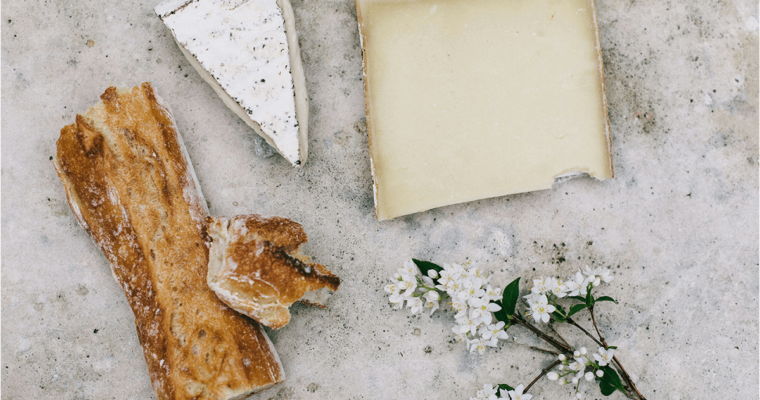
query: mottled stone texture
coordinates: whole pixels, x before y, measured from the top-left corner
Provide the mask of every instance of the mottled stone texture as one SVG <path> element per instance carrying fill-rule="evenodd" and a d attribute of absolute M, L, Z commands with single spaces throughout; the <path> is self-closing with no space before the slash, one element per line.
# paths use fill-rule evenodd
<path fill-rule="evenodd" d="M 96 101 L 107 85 L 152 82 L 172 108 L 213 214 L 229 216 L 246 213 L 284 216 L 302 223 L 310 239 L 304 251 L 342 277 L 344 282 L 326 310 L 295 305 L 291 324 L 271 334 L 286 370 L 287 382 L 252 399 L 409 399 L 468 398 L 484 383 L 527 383 L 551 358 L 510 342 L 482 356 L 468 354 L 463 345 L 452 343 L 453 313 L 441 312 L 432 317 L 391 310 L 381 286 L 405 258 L 416 257 L 440 262 L 473 260 L 494 274 L 493 283 L 548 274 L 568 275 L 583 265 L 610 266 L 616 279 L 603 291 L 622 301 L 599 306 L 603 331 L 649 399 L 703 399 L 716 392 L 729 399 L 758 398 L 758 4 L 751 0 L 698 1 L 597 0 L 605 64 L 616 178 L 605 182 L 577 178 L 545 191 L 455 205 L 378 224 L 374 217 L 364 112 L 361 53 L 352 0 L 298 0 L 294 2 L 311 104 L 310 158 L 303 169 L 293 170 L 227 108 L 187 62 L 153 11 L 154 2 L 118 1 L 30 1 L 2 3 L 2 393 L 4 399 L 147 399 L 153 396 L 128 304 L 106 261 L 74 219 L 50 160 L 59 129 Z M 536 398 L 570 398 L 570 390 L 544 381 L 531 390 Z M 557 328 L 574 344 L 591 345 L 565 326 Z M 518 343 L 534 343 L 526 330 L 509 330 Z"/>

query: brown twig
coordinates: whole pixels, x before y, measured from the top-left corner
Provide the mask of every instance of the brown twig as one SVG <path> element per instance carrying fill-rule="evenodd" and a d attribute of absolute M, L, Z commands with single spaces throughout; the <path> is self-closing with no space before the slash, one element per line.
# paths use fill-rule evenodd
<path fill-rule="evenodd" d="M 548 373 L 554 366 L 558 365 L 561 361 L 556 359 L 553 363 L 546 368 L 531 382 L 527 385 L 523 391 L 523 393 L 527 393 L 530 388 L 542 377 Z"/>
<path fill-rule="evenodd" d="M 560 354 L 559 352 L 541 348 L 539 347 L 524 344 L 513 341 L 512 343 L 516 344 L 520 346 L 527 347 L 533 350 L 557 356 Z"/>
<path fill-rule="evenodd" d="M 632 388 L 636 393 L 642 400 L 646 400 L 645 398 L 636 387 L 629 375 L 615 355 L 613 356 L 613 360 L 618 367 L 624 379 L 630 388 Z M 588 307 L 591 314 L 593 324 L 599 338 L 605 350 L 610 349 L 600 332 L 597 325 L 594 312 L 593 307 Z"/>
<path fill-rule="evenodd" d="M 516 315 L 511 319 L 526 328 L 551 345 L 562 352 L 572 354 L 574 350 L 553 338 L 549 336 L 520 317 Z"/>
<path fill-rule="evenodd" d="M 575 326 L 583 332 L 596 343 L 600 346 L 603 346 L 603 344 L 590 333 L 585 329 L 577 323 L 577 322 L 570 318 L 569 319 L 568 317 L 567 322 Z"/>
<path fill-rule="evenodd" d="M 570 345 L 554 327 L 553 325 L 553 321 L 549 321 L 551 322 L 548 324 L 547 324 L 551 331 L 555 334 L 557 338 L 567 346 L 570 347 Z"/>

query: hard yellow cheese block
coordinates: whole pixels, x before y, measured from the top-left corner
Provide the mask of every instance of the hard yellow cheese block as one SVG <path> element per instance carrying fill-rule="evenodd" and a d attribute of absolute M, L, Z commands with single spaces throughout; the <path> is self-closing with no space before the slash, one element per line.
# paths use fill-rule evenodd
<path fill-rule="evenodd" d="M 383 220 L 447 205 L 510 194 L 551 188 L 556 179 L 586 173 L 600 180 L 613 177 L 600 43 L 593 0 L 356 0 L 364 57 L 365 96 L 377 218 Z"/>

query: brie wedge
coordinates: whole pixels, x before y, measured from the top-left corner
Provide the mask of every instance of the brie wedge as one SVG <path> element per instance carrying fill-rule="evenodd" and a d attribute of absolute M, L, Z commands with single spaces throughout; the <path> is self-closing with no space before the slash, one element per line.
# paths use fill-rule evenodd
<path fill-rule="evenodd" d="M 156 6 L 155 11 L 169 29 L 183 53 L 205 81 L 211 85 L 224 103 L 280 153 L 284 158 L 296 167 L 303 165 L 307 157 L 308 105 L 305 81 L 295 27 L 295 17 L 289 0 L 168 0 Z"/>
<path fill-rule="evenodd" d="M 551 188 L 555 182 L 586 174 L 601 180 L 612 178 L 608 116 L 605 96 L 602 57 L 593 0 L 356 0 L 363 51 L 366 109 L 377 218 L 383 220 L 447 205 L 510 194 Z"/>

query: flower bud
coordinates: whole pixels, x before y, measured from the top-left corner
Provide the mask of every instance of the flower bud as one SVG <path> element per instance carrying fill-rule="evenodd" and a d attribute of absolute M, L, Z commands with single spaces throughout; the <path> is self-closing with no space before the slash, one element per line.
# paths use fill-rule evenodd
<path fill-rule="evenodd" d="M 438 301 L 440 297 L 438 292 L 433 290 L 429 291 L 426 294 L 427 299 L 432 302 L 437 301 Z"/>
<path fill-rule="evenodd" d="M 580 352 L 576 350 L 575 352 L 574 350 L 574 354 L 573 352 L 575 358 L 576 358 L 580 357 L 581 353 Z"/>
<path fill-rule="evenodd" d="M 586 372 L 584 376 L 585 380 L 588 381 L 593 381 L 594 379 L 594 373 L 592 372 Z"/>
<path fill-rule="evenodd" d="M 564 361 L 566 360 L 566 356 L 563 354 L 559 354 L 558 358 L 560 361 Z"/>
<path fill-rule="evenodd" d="M 579 380 L 577 377 L 573 377 L 575 378 L 572 378 L 572 382 L 573 384 L 577 384 Z"/>
<path fill-rule="evenodd" d="M 581 347 L 580 350 L 580 354 L 582 355 L 586 355 L 587 353 L 587 349 L 585 347 Z"/>
<path fill-rule="evenodd" d="M 558 373 L 557 373 L 553 371 L 547 374 L 547 378 L 552 381 L 554 381 L 558 379 L 559 377 Z"/>
<path fill-rule="evenodd" d="M 583 396 L 582 395 L 579 391 L 577 394 L 576 392 L 576 398 L 578 399 L 582 399 Z"/>
<path fill-rule="evenodd" d="M 601 369 L 596 371 L 596 376 L 601 378 L 602 377 L 604 376 L 604 373 Z"/>
<path fill-rule="evenodd" d="M 557 382 L 561 385 L 566 385 L 568 383 L 566 379 L 564 378 L 558 381 L 560 382 Z"/>
<path fill-rule="evenodd" d="M 438 273 L 434 269 L 430 269 L 429 271 L 428 269 L 427 275 L 431 278 L 435 279 L 438 278 Z"/>
<path fill-rule="evenodd" d="M 558 369 L 561 371 L 564 370 L 565 366 L 563 365 L 559 365 Z"/>

